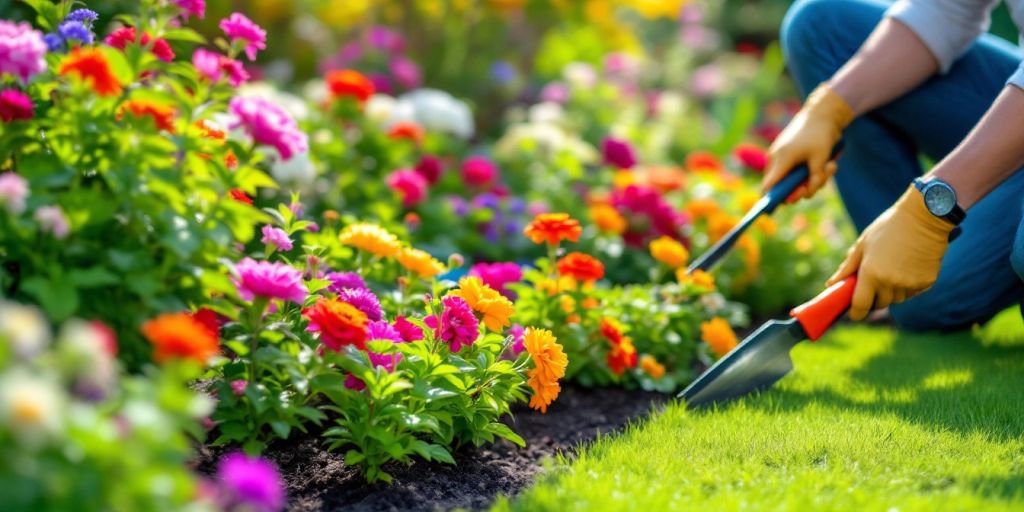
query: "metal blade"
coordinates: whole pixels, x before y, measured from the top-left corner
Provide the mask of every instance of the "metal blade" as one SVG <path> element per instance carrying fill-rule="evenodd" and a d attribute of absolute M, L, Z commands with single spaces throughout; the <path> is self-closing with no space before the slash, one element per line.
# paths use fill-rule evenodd
<path fill-rule="evenodd" d="M 732 351 L 714 364 L 679 394 L 690 408 L 696 408 L 737 398 L 752 392 L 768 388 L 788 373 L 793 367 L 789 350 L 805 338 L 805 333 L 796 319 L 790 319 L 785 321 L 771 320 L 749 336 Z"/>

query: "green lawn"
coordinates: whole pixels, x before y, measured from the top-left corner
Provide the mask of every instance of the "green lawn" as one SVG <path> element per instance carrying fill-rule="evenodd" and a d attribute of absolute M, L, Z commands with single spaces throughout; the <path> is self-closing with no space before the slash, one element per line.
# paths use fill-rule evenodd
<path fill-rule="evenodd" d="M 686 510 L 1020 510 L 1024 509 L 1024 350 L 1018 313 L 1001 315 L 981 332 L 945 336 L 904 334 L 888 329 L 852 326 L 839 328 L 817 344 L 804 344 L 793 351 L 796 370 L 771 391 L 712 411 L 690 412 L 677 405 L 615 437 L 602 439 L 573 461 L 554 461 L 548 476 L 512 502 L 499 502 L 498 510 L 643 510 L 647 511 Z"/>

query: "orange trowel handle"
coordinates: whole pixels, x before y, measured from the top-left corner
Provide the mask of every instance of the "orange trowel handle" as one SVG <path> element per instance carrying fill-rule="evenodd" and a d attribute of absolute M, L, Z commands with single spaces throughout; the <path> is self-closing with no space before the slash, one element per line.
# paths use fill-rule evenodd
<path fill-rule="evenodd" d="M 857 277 L 853 275 L 831 286 L 809 301 L 791 310 L 790 316 L 797 319 L 810 340 L 815 341 L 821 337 L 850 307 L 856 285 Z"/>

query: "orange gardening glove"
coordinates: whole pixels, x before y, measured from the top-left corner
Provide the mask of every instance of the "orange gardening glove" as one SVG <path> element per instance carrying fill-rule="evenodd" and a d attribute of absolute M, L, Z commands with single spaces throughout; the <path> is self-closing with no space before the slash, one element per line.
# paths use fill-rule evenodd
<path fill-rule="evenodd" d="M 854 114 L 848 103 L 823 83 L 812 92 L 805 102 L 802 108 L 779 135 L 769 149 L 769 163 L 762 181 L 762 191 L 767 191 L 790 172 L 794 167 L 804 163 L 808 165 L 810 176 L 807 184 L 800 187 L 793 193 L 790 199 L 809 198 L 827 183 L 828 179 L 836 173 L 836 163 L 830 161 L 832 148 L 839 140 L 843 131 L 853 120 Z"/>
<path fill-rule="evenodd" d="M 899 303 L 928 289 L 936 282 L 943 256 L 948 246 L 950 234 L 955 227 L 952 223 L 932 215 L 926 208 L 922 194 L 911 185 L 901 198 L 873 222 L 858 239 L 837 271 L 828 281 L 829 286 L 857 272 L 858 278 L 849 314 L 853 320 L 862 320 L 873 309 L 881 309 L 895 303 Z"/>

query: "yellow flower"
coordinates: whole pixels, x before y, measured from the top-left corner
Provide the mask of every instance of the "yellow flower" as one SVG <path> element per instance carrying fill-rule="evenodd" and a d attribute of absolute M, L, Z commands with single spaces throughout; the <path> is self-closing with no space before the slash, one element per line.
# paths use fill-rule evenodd
<path fill-rule="evenodd" d="M 393 257 L 401 250 L 401 245 L 396 236 L 377 225 L 366 223 L 358 223 L 347 226 L 338 236 L 342 244 L 352 246 L 369 253 L 382 257 Z"/>
<path fill-rule="evenodd" d="M 767 236 L 771 237 L 777 234 L 778 230 L 778 224 L 773 218 L 766 216 L 760 216 L 755 222 L 756 227 Z"/>
<path fill-rule="evenodd" d="M 720 207 L 713 199 L 707 198 L 695 199 L 687 203 L 685 207 L 686 212 L 695 220 L 711 217 L 720 211 Z"/>
<path fill-rule="evenodd" d="M 680 268 L 676 271 L 676 275 L 679 282 L 684 285 L 692 285 L 704 289 L 709 292 L 715 290 L 715 284 L 713 276 L 702 270 L 696 270 L 692 273 L 687 273 L 685 268 Z"/>
<path fill-rule="evenodd" d="M 613 186 L 617 189 L 623 189 L 636 183 L 636 178 L 632 171 L 628 170 L 619 170 L 614 173 L 613 178 Z"/>
<path fill-rule="evenodd" d="M 506 326 L 510 325 L 510 318 L 515 310 L 513 303 L 498 292 L 484 284 L 479 277 L 464 277 L 459 282 L 459 289 L 453 291 L 449 294 L 461 297 L 473 310 L 482 314 L 485 326 L 492 331 L 499 332 Z"/>
<path fill-rule="evenodd" d="M 716 317 L 709 321 L 701 324 L 701 329 L 702 339 L 709 347 L 713 353 L 720 357 L 724 356 L 732 350 L 738 343 L 737 337 L 728 322 L 722 318 Z"/>
<path fill-rule="evenodd" d="M 400 265 L 407 270 L 427 279 L 434 277 L 444 272 L 445 266 L 439 261 L 426 252 L 415 248 L 403 248 L 398 254 L 396 258 Z"/>
<path fill-rule="evenodd" d="M 628 0 L 627 4 L 637 11 L 646 18 L 651 19 L 663 18 L 678 19 L 683 7 L 690 0 Z"/>
<path fill-rule="evenodd" d="M 664 365 L 660 364 L 655 357 L 645 353 L 640 359 L 639 365 L 642 370 L 654 379 L 659 379 L 665 375 L 666 371 Z"/>
<path fill-rule="evenodd" d="M 737 242 L 737 246 L 743 253 L 743 259 L 748 273 L 756 275 L 758 269 L 761 261 L 761 248 L 757 241 L 749 235 L 743 235 Z"/>
<path fill-rule="evenodd" d="M 557 397 L 560 391 L 558 380 L 564 377 L 568 362 L 568 358 L 550 330 L 528 328 L 524 334 L 523 344 L 535 366 L 528 372 L 528 384 L 534 392 L 530 400 L 530 407 L 545 413 L 547 408 Z"/>
<path fill-rule="evenodd" d="M 591 207 L 589 212 L 591 219 L 601 232 L 619 235 L 624 232 L 628 225 L 626 219 L 612 206 L 608 204 L 596 204 Z"/>
<path fill-rule="evenodd" d="M 716 242 L 727 234 L 738 223 L 739 219 L 732 215 L 723 212 L 719 212 L 710 218 L 708 224 L 708 236 L 712 242 Z"/>
<path fill-rule="evenodd" d="M 538 283 L 538 289 L 545 292 L 547 295 L 552 296 L 558 293 L 576 291 L 578 284 L 576 280 L 572 277 L 567 275 L 559 276 L 557 281 L 550 279 L 544 279 Z"/>
<path fill-rule="evenodd" d="M 739 206 L 741 210 L 745 212 L 750 210 L 760 199 L 760 195 L 754 192 L 750 191 L 744 191 L 739 194 L 738 201 Z"/>
<path fill-rule="evenodd" d="M 559 301 L 561 309 L 566 313 L 573 313 L 576 308 L 576 302 L 571 295 L 563 295 L 559 297 Z"/>
<path fill-rule="evenodd" d="M 679 241 L 667 236 L 662 236 L 654 240 L 649 245 L 650 253 L 654 259 L 672 268 L 677 268 L 686 265 L 689 254 L 686 248 Z"/>

